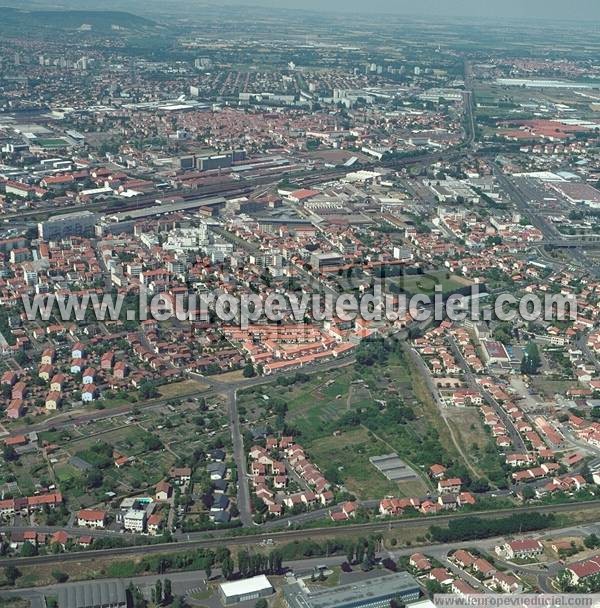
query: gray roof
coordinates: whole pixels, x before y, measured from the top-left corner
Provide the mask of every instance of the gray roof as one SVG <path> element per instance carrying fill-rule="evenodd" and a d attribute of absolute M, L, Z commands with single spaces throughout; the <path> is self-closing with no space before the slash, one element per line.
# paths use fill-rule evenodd
<path fill-rule="evenodd" d="M 68 462 L 73 466 L 81 470 L 87 470 L 93 468 L 91 464 L 81 458 L 77 456 L 72 456 L 69 460 Z"/>
<path fill-rule="evenodd" d="M 349 606 L 371 605 L 396 596 L 407 597 L 414 596 L 418 597 L 420 587 L 413 576 L 406 572 L 397 572 L 363 580 L 327 589 L 307 593 L 306 585 L 301 581 L 284 587 L 284 595 L 287 605 L 291 608 L 335 608 Z"/>
<path fill-rule="evenodd" d="M 126 588 L 123 580 L 100 580 L 102 581 L 87 582 L 68 584 L 60 587 L 58 593 L 58 605 L 61 608 L 94 608 L 98 606 L 108 606 L 116 608 L 122 606 L 126 606 Z"/>
<path fill-rule="evenodd" d="M 107 212 L 106 217 L 114 218 L 116 221 L 135 220 L 156 215 L 162 215 L 175 212 L 195 210 L 201 207 L 219 205 L 225 204 L 226 199 L 222 197 L 212 197 L 210 198 L 200 198 L 181 202 L 169 203 L 114 213 Z"/>
<path fill-rule="evenodd" d="M 222 476 L 224 475 L 227 469 L 226 465 L 224 463 L 216 462 L 214 463 L 209 463 L 206 468 L 209 473 L 217 473 L 221 475 Z"/>

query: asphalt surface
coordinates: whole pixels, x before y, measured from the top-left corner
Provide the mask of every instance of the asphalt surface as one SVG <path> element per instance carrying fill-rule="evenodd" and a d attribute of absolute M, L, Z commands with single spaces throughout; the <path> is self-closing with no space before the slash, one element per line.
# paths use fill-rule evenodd
<path fill-rule="evenodd" d="M 418 551 L 438 560 L 458 577 L 463 579 L 482 592 L 490 593 L 479 581 L 459 568 L 447 559 L 448 555 L 457 549 L 465 546 L 492 554 L 495 547 L 504 544 L 508 539 L 504 537 L 493 537 L 467 542 L 430 544 L 387 551 L 379 550 L 375 555 L 381 559 L 388 557 L 395 560 L 404 556 L 408 556 Z M 205 588 L 206 576 L 205 571 L 187 571 L 185 572 L 171 572 L 162 575 L 152 574 L 126 578 L 126 582 L 132 582 L 147 594 L 159 579 L 169 578 L 172 582 L 173 593 L 177 595 L 186 595 Z M 563 567 L 557 560 L 548 562 L 543 566 L 539 564 L 515 564 L 494 554 L 495 562 L 520 575 L 526 575 L 535 580 L 538 587 L 542 592 L 549 593 L 553 592 L 550 579 L 556 576 Z M 45 608 L 44 595 L 55 595 L 61 586 L 68 586 L 77 583 L 64 583 L 38 587 L 4 590 L 0 590 L 0 597 L 9 599 L 17 596 L 31 601 L 31 608 Z M 333 567 L 341 565 L 345 561 L 345 556 L 338 555 L 329 557 L 319 557 L 284 562 L 284 568 L 298 576 L 307 576 L 319 566 Z M 569 537 L 600 533 L 600 524 L 585 524 L 581 525 L 529 534 L 536 539 Z M 211 580 L 221 575 L 218 568 L 211 574 Z"/>

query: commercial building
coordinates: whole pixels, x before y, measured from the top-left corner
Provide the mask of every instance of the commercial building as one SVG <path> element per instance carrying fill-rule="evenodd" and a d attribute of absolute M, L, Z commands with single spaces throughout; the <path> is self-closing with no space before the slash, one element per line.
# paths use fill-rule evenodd
<path fill-rule="evenodd" d="M 233 150 L 226 153 L 215 155 L 199 157 L 196 158 L 196 168 L 201 171 L 212 170 L 230 167 L 232 166 L 234 162 L 239 162 L 245 160 L 246 156 L 245 150 Z"/>
<path fill-rule="evenodd" d="M 72 236 L 93 236 L 94 228 L 97 221 L 97 215 L 89 211 L 81 211 L 52 217 L 38 224 L 38 232 L 41 239 L 47 241 L 65 238 Z"/>
<path fill-rule="evenodd" d="M 315 591 L 311 591 L 304 582 L 300 580 L 284 587 L 284 600 L 287 608 L 389 608 L 391 598 L 399 598 L 405 602 L 417 600 L 421 593 L 419 585 L 413 576 L 406 572 L 398 572 L 339 586 L 334 588 Z"/>
<path fill-rule="evenodd" d="M 126 589 L 124 581 L 117 579 L 117 580 L 85 582 L 63 585 L 59 587 L 57 600 L 59 608 L 126 608 L 127 604 Z"/>
<path fill-rule="evenodd" d="M 482 340 L 483 351 L 482 349 L 484 359 L 486 364 L 506 364 L 510 362 L 510 356 L 502 343 L 492 340 Z"/>
<path fill-rule="evenodd" d="M 267 597 L 273 594 L 274 590 L 268 578 L 264 574 L 247 579 L 219 584 L 219 595 L 223 604 L 228 605 L 235 604 L 241 602 Z"/>
<path fill-rule="evenodd" d="M 340 266 L 344 264 L 344 257 L 338 253 L 330 252 L 332 253 L 316 253 L 311 255 L 310 262 L 313 268 L 317 270 L 320 269 Z"/>

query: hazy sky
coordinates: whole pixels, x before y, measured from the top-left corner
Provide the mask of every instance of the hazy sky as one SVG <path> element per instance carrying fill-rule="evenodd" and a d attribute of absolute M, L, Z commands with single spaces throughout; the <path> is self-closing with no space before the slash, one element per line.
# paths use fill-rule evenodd
<path fill-rule="evenodd" d="M 484 17 L 533 18 L 582 20 L 586 21 L 593 20 L 600 22 L 600 0 L 367 0 L 226 0 L 228 4 L 271 6 L 286 8 L 302 8 L 312 10 L 326 10 L 338 12 L 346 11 L 384 13 L 417 14 L 449 16 L 448 15 Z"/>

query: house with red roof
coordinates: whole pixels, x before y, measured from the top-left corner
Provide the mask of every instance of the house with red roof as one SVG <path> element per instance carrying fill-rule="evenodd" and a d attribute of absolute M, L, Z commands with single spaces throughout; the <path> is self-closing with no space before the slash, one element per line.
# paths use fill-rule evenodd
<path fill-rule="evenodd" d="M 89 509 L 81 509 L 77 515 L 77 525 L 79 526 L 93 528 L 104 528 L 107 518 L 106 511 Z"/>

